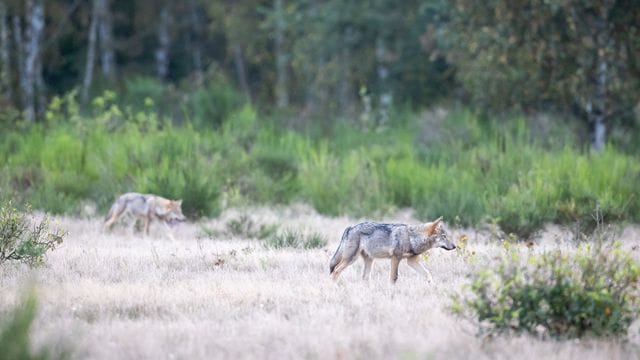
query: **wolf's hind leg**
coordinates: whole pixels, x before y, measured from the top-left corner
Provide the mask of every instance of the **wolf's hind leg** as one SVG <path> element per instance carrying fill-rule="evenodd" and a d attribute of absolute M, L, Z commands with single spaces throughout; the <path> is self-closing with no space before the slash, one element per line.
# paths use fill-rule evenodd
<path fill-rule="evenodd" d="M 343 253 L 342 258 L 335 268 L 331 274 L 331 276 L 334 281 L 338 278 L 340 274 L 344 269 L 352 264 L 356 261 L 357 257 L 356 258 L 357 253 L 355 252 L 350 253 L 352 254 L 347 254 Z"/>
<path fill-rule="evenodd" d="M 352 238 L 342 240 L 339 250 L 341 251 L 340 260 L 337 264 L 333 269 L 331 273 L 331 278 L 335 281 L 339 276 L 342 271 L 347 267 L 355 262 L 357 258 L 359 247 L 359 240 Z"/>
<path fill-rule="evenodd" d="M 371 270 L 373 262 L 373 258 L 363 253 L 362 252 L 362 256 L 364 260 L 364 268 L 362 276 L 363 280 L 367 281 L 371 280 L 370 279 Z"/>
<path fill-rule="evenodd" d="M 415 270 L 417 272 L 422 275 L 426 278 L 428 282 L 433 282 L 433 279 L 429 271 L 420 260 L 419 255 L 417 255 L 407 258 L 407 262 L 409 266 Z"/>
<path fill-rule="evenodd" d="M 111 208 L 107 216 L 107 218 L 103 224 L 102 230 L 105 232 L 110 229 L 111 226 L 121 217 L 124 212 L 125 208 L 124 206 L 121 206 L 117 203 L 115 203 Z"/>

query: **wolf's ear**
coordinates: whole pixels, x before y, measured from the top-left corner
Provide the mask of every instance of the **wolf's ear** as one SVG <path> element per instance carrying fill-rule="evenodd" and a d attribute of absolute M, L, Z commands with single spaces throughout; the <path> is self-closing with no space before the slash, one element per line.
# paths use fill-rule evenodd
<path fill-rule="evenodd" d="M 432 236 L 436 231 L 438 225 L 442 220 L 443 218 L 441 217 L 430 223 L 427 223 L 426 227 L 426 231 L 427 236 Z"/>
<path fill-rule="evenodd" d="M 180 199 L 176 201 L 177 205 L 180 206 L 181 206 L 183 201 L 184 200 Z"/>

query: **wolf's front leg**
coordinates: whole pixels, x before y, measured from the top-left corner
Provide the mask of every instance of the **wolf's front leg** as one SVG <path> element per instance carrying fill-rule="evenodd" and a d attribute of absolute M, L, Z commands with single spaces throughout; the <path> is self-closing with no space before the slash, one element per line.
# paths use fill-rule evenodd
<path fill-rule="evenodd" d="M 173 232 L 169 225 L 164 221 L 162 221 L 162 222 L 165 227 L 166 228 L 168 237 L 173 241 L 175 241 L 176 240 L 173 234 Z"/>
<path fill-rule="evenodd" d="M 400 260 L 400 259 L 396 257 L 392 257 L 391 260 L 390 280 L 392 284 L 395 284 L 398 278 L 398 268 Z"/>
<path fill-rule="evenodd" d="M 417 255 L 407 258 L 407 262 L 410 267 L 411 267 L 417 272 L 422 275 L 426 278 L 428 282 L 433 282 L 433 279 L 430 273 L 421 261 L 419 255 Z"/>

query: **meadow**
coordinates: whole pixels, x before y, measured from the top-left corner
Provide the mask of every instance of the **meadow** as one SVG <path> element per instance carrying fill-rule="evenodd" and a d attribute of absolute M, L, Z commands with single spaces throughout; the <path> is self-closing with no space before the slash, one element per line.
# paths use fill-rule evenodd
<path fill-rule="evenodd" d="M 338 245 L 343 228 L 362 219 L 347 216 L 331 217 L 320 215 L 308 206 L 295 204 L 287 206 L 239 208 L 225 210 L 219 217 L 181 224 L 175 231 L 175 242 L 164 235 L 164 228 L 156 223 L 147 239 L 124 225 L 107 234 L 100 232 L 101 219 L 61 216 L 53 218 L 51 224 L 66 229 L 69 234 L 62 245 L 47 255 L 46 265 L 32 269 L 16 262 L 0 266 L 0 313 L 9 312 L 22 301 L 22 294 L 28 287 L 35 287 L 38 305 L 32 332 L 33 348 L 46 347 L 53 353 L 64 351 L 72 358 L 112 359 L 190 358 L 360 358 L 507 359 L 516 356 L 522 359 L 631 359 L 640 356 L 640 321 L 633 321 L 628 334 L 621 338 L 585 338 L 577 340 L 543 340 L 529 335 L 477 336 L 478 328 L 470 319 L 453 315 L 451 296 L 468 291 L 468 275 L 494 266 L 504 247 L 490 227 L 470 228 L 448 226 L 452 239 L 459 243 L 466 237 L 464 246 L 455 251 L 432 250 L 426 262 L 435 280 L 431 285 L 402 262 L 399 279 L 395 287 L 388 282 L 389 261 L 375 261 L 371 280 L 368 284 L 359 279 L 363 266 L 360 260 L 345 271 L 337 284 L 329 280 L 327 263 Z M 243 236 L 241 231 L 230 231 L 238 221 L 247 223 L 248 218 L 252 224 L 273 225 L 303 234 L 317 234 L 327 243 L 311 249 L 268 246 L 264 240 Z M 547 225 L 531 248 L 521 241 L 510 245 L 524 251 L 574 251 L 576 245 L 566 228 Z M 626 226 L 616 233 L 625 250 L 640 260 L 638 226 Z M 402 210 L 389 215 L 383 220 L 411 223 L 418 221 L 411 210 Z"/>
<path fill-rule="evenodd" d="M 51 99 L 45 121 L 27 126 L 15 121 L 0 134 L 0 204 L 53 216 L 51 226 L 69 232 L 54 251 L 31 246 L 25 250 L 47 252 L 36 267 L 11 261 L 0 264 L 0 312 L 10 318 L 33 287 L 37 306 L 32 329 L 16 333 L 31 334 L 34 348 L 78 358 L 471 358 L 573 358 L 633 358 L 639 356 L 638 281 L 640 202 L 640 165 L 634 148 L 612 142 L 600 153 L 590 152 L 571 123 L 550 117 L 495 119 L 465 109 L 393 110 L 387 124 L 368 121 L 366 113 L 355 119 L 307 119 L 259 114 L 249 105 L 230 107 L 215 125 L 203 123 L 203 118 L 171 120 L 150 97 L 132 105 L 108 91 L 93 100 L 90 109 L 81 110 L 74 93 Z M 329 280 L 328 263 L 346 226 L 364 220 L 413 223 L 424 222 L 443 215 L 458 250 L 450 252 L 431 250 L 427 263 L 436 283 L 430 284 L 403 263 L 397 285 L 388 284 L 389 261 L 376 261 L 371 282 L 360 281 L 361 261 L 348 268 L 336 284 Z M 106 234 L 99 231 L 103 216 L 116 196 L 129 190 L 183 200 L 183 211 L 190 220 L 180 226 L 172 242 L 157 223 L 146 239 L 123 225 Z M 605 240 L 620 240 L 620 248 L 601 254 L 585 252 L 602 227 L 617 230 Z M 475 290 L 476 297 L 487 289 L 508 289 L 504 293 L 461 306 L 460 299 Z M 515 254 L 529 254 L 522 269 L 503 263 Z M 485 332 L 481 315 L 510 332 Z M 506 276 L 499 278 L 481 277 L 489 270 Z M 541 285 L 523 282 L 527 277 L 547 282 Z M 526 262 L 548 266 L 534 270 Z M 535 335 L 542 323 L 548 332 Z M 0 341 L 13 341 L 0 332 Z"/>

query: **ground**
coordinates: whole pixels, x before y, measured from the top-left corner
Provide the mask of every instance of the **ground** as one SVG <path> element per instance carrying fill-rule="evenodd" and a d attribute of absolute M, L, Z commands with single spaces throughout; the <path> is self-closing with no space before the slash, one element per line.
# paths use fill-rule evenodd
<path fill-rule="evenodd" d="M 150 237 L 144 237 L 121 225 L 107 235 L 100 232 L 101 219 L 54 218 L 52 222 L 70 232 L 62 246 L 50 253 L 45 266 L 34 270 L 22 265 L 0 266 L 0 315 L 14 307 L 29 284 L 35 284 L 39 301 L 38 316 L 33 329 L 35 347 L 46 346 L 55 349 L 70 348 L 73 358 L 114 359 L 305 358 L 327 358 L 540 359 L 627 359 L 640 357 L 639 323 L 633 323 L 630 337 L 620 340 L 545 341 L 525 336 L 488 339 L 476 336 L 476 327 L 470 321 L 456 317 L 448 311 L 451 293 L 462 291 L 467 274 L 479 266 L 490 266 L 502 249 L 500 243 L 492 240 L 490 232 L 450 228 L 454 242 L 466 235 L 469 239 L 465 251 L 433 250 L 427 262 L 435 282 L 430 285 L 403 262 L 397 284 L 391 285 L 388 280 L 389 261 L 376 260 L 369 284 L 361 281 L 362 260 L 346 269 L 337 284 L 329 280 L 328 264 L 345 227 L 362 219 L 322 217 L 303 205 L 283 208 L 231 210 L 216 219 L 184 224 L 175 229 L 175 241 L 163 235 L 164 227 L 153 223 Z M 329 243 L 321 249 L 268 249 L 258 240 L 234 238 L 223 233 L 225 222 L 246 213 L 259 224 L 280 223 L 281 227 L 322 233 Z M 535 250 L 573 247 L 558 227 L 549 227 L 535 243 Z M 640 244 L 637 227 L 630 226 L 620 235 L 630 249 Z M 410 212 L 406 211 L 380 220 L 416 223 Z"/>

